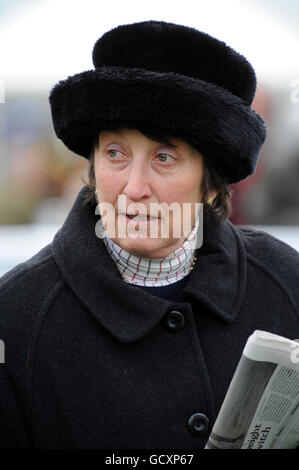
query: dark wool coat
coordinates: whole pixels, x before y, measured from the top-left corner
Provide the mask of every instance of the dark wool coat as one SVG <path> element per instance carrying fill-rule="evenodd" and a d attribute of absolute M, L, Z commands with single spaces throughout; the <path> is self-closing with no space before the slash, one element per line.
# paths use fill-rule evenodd
<path fill-rule="evenodd" d="M 93 208 L 82 204 L 83 189 L 80 193 L 66 221 L 51 243 L 29 260 L 17 266 L 0 280 L 0 338 L 5 342 L 5 363 L 0 365 L 0 447 L 147 449 L 204 448 L 248 336 L 257 328 L 293 338 L 299 338 L 299 257 L 296 251 L 266 233 L 248 228 L 236 228 L 228 221 L 204 226 L 204 245 L 198 250 L 199 257 L 186 285 L 175 300 L 162 299 L 134 286 L 124 283 L 102 240 L 95 236 L 96 215 Z"/>

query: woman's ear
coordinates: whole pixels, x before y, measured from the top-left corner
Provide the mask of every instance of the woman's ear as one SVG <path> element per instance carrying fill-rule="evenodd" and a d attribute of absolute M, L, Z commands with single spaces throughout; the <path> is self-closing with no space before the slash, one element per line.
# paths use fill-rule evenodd
<path fill-rule="evenodd" d="M 208 196 L 207 203 L 210 205 L 212 205 L 214 201 L 215 198 L 217 197 L 218 193 L 217 191 L 213 191 L 209 193 L 209 198 Z"/>

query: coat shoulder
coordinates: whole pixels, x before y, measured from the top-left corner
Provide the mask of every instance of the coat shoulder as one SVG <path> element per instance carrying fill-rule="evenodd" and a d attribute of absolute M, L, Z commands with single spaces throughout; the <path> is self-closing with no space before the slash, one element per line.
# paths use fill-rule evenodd
<path fill-rule="evenodd" d="M 247 255 L 248 261 L 252 263 L 257 267 L 264 270 L 291 296 L 299 311 L 299 253 L 292 247 L 270 234 L 264 231 L 247 227 L 235 227 L 244 245 Z"/>
<path fill-rule="evenodd" d="M 35 291 L 37 287 L 37 282 L 43 284 L 46 280 L 43 276 L 43 272 L 47 270 L 47 276 L 49 275 L 49 271 L 58 272 L 58 269 L 52 257 L 51 242 L 33 256 L 27 260 L 18 264 L 6 273 L 0 278 L 0 297 L 10 288 L 22 288 L 23 283 L 28 279 L 32 282 L 31 287 Z"/>
<path fill-rule="evenodd" d="M 290 265 L 299 271 L 299 253 L 292 247 L 281 240 L 266 232 L 261 230 L 248 227 L 235 227 L 241 238 L 248 254 L 257 258 L 270 266 L 275 267 L 279 270 L 281 263 L 284 264 Z"/>
<path fill-rule="evenodd" d="M 54 287 L 61 279 L 61 274 L 52 256 L 51 243 L 42 249 L 31 258 L 17 265 L 0 278 L 0 326 L 3 328 L 5 324 L 7 325 L 11 323 L 34 320 L 34 317 L 38 312 L 42 304 Z"/>

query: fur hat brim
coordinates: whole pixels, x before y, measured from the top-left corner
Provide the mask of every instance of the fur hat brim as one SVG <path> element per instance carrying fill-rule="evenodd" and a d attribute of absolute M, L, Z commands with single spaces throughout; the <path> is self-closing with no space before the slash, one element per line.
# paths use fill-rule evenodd
<path fill-rule="evenodd" d="M 101 129 L 108 129 L 114 126 L 139 129 L 158 130 L 170 136 L 181 138 L 194 147 L 210 161 L 219 173 L 229 184 L 239 182 L 255 172 L 259 153 L 266 137 L 266 127 L 263 118 L 253 110 L 240 98 L 223 88 L 208 82 L 172 72 L 161 73 L 138 68 L 129 68 L 114 66 L 103 66 L 96 69 L 74 75 L 56 84 L 50 93 L 50 101 L 53 123 L 56 134 L 70 150 L 86 158 L 90 156 L 92 144 Z"/>

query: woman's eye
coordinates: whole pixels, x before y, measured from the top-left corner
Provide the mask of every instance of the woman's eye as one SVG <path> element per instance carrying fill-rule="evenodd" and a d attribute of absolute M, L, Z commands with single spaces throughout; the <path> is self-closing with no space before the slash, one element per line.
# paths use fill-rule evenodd
<path fill-rule="evenodd" d="M 111 157 L 111 152 L 117 153 L 121 154 L 121 152 L 116 150 L 110 149 L 112 150 L 108 150 L 108 152 L 109 156 L 113 159 L 117 159 L 113 157 L 113 154 Z"/>
<path fill-rule="evenodd" d="M 164 154 L 158 154 L 158 156 L 157 156 L 160 160 L 160 162 L 165 163 L 169 163 L 172 161 L 170 160 L 167 161 L 166 159 L 167 157 L 173 160 L 174 160 L 174 157 L 170 156 L 172 155 Z M 162 160 L 161 158 L 162 156 Z"/>
<path fill-rule="evenodd" d="M 111 160 L 119 160 L 123 156 L 122 152 L 119 151 L 114 149 L 111 149 L 107 151 L 107 152 Z M 161 163 L 171 163 L 174 159 L 175 158 L 170 155 L 166 154 L 158 154 L 157 157 Z M 119 154 L 119 156 L 116 155 Z"/>

